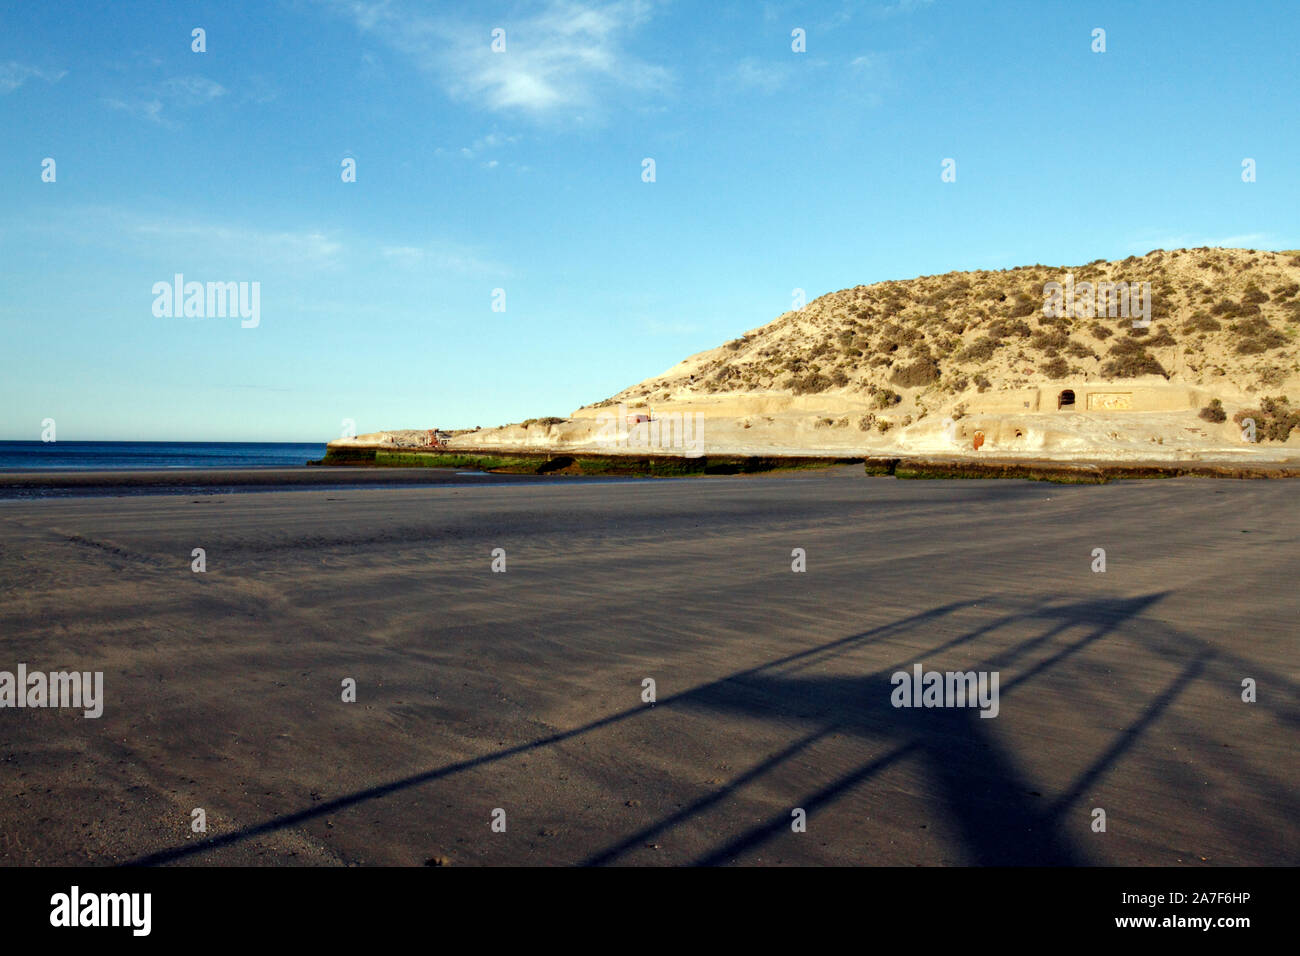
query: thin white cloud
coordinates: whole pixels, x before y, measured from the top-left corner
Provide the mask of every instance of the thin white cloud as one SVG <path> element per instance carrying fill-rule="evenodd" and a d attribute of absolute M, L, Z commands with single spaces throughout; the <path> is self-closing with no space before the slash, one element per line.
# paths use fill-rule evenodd
<path fill-rule="evenodd" d="M 163 102 L 158 99 L 139 99 L 123 100 L 115 98 L 105 98 L 104 103 L 112 109 L 123 111 L 142 119 L 161 125 L 168 125 L 162 117 Z"/>
<path fill-rule="evenodd" d="M 474 141 L 472 148 L 476 153 L 488 149 L 495 149 L 514 144 L 519 140 L 518 136 L 501 134 L 494 131 Z"/>
<path fill-rule="evenodd" d="M 671 87 L 672 77 L 666 69 L 646 62 L 629 51 L 627 41 L 649 19 L 653 6 L 646 0 L 549 0 L 540 11 L 520 16 L 478 17 L 472 22 L 456 21 L 446 15 L 394 0 L 334 0 L 334 7 L 350 17 L 361 32 L 379 39 L 435 78 L 450 97 L 493 111 L 518 112 L 540 119 L 561 115 L 580 116 L 605 106 L 608 95 L 658 95 Z M 505 29 L 505 51 L 493 52 L 492 30 Z"/>
<path fill-rule="evenodd" d="M 896 71 L 892 64 L 897 55 L 893 53 L 870 52 L 854 57 L 849 63 L 846 76 L 854 95 L 860 97 L 863 103 L 869 105 L 879 105 L 882 101 L 885 93 L 892 90 L 896 85 L 895 77 Z"/>
<path fill-rule="evenodd" d="M 326 264 L 337 259 L 345 249 L 336 236 L 321 231 L 277 231 L 169 220 L 137 222 L 127 233 L 137 237 L 163 240 L 169 243 L 193 243 L 201 246 L 237 249 L 242 254 L 256 260 L 304 264 Z"/>
<path fill-rule="evenodd" d="M 464 276 L 509 278 L 512 272 L 502 264 L 482 258 L 468 248 L 450 242 L 430 242 L 419 245 L 389 245 L 381 247 L 380 254 L 386 261 L 406 269 L 423 272 L 451 273 Z"/>
<path fill-rule="evenodd" d="M 437 274 L 510 278 L 511 268 L 484 255 L 480 249 L 454 240 L 437 238 L 415 243 L 322 228 L 268 229 L 243 224 L 175 216 L 151 216 L 115 206 L 85 206 L 56 211 L 38 221 L 27 221 L 10 231 L 20 230 L 70 244 L 100 246 L 127 252 L 134 258 L 156 258 L 161 252 L 169 261 L 201 263 L 208 267 L 251 269 L 280 272 L 341 274 L 353 270 L 370 276 L 387 267 Z"/>
<path fill-rule="evenodd" d="M 455 153 L 466 159 L 473 159 L 489 152 L 497 152 L 516 144 L 519 140 L 518 135 L 507 135 L 493 131 L 474 140 L 470 146 L 463 146 L 456 149 L 437 147 L 434 151 L 435 156 L 447 156 Z M 486 168 L 493 168 L 499 164 L 499 160 L 493 159 L 482 163 Z"/>
<path fill-rule="evenodd" d="M 907 14 L 932 6 L 933 0 L 893 0 L 875 9 L 875 13 L 879 16 L 889 16 Z"/>
<path fill-rule="evenodd" d="M 189 109 L 196 108 L 226 95 L 228 91 L 220 84 L 205 77 L 196 75 L 174 76 L 144 90 L 142 95 L 131 97 L 108 97 L 103 101 L 110 108 L 126 112 L 138 118 L 172 129 L 177 128 L 177 124 L 164 114 L 164 110 Z"/>
<path fill-rule="evenodd" d="M 739 63 L 733 72 L 733 83 L 742 89 L 755 90 L 766 93 L 773 93 L 787 85 L 791 79 L 792 65 L 784 63 L 763 62 L 753 58 L 746 58 Z"/>
<path fill-rule="evenodd" d="M 194 75 L 173 77 L 161 84 L 162 95 L 177 105 L 184 106 L 200 105 L 225 95 L 227 90 L 218 83 L 201 76 Z"/>
<path fill-rule="evenodd" d="M 37 79 L 54 84 L 68 74 L 66 70 L 56 72 L 43 70 L 11 60 L 0 64 L 0 95 L 11 93 L 19 88 L 30 79 Z"/>
<path fill-rule="evenodd" d="M 241 225 L 170 216 L 153 216 L 110 205 L 70 207 L 51 212 L 39 221 L 24 223 L 22 228 L 33 233 L 76 244 L 103 245 L 119 250 L 129 249 L 132 255 L 144 255 L 151 249 L 162 248 L 181 257 L 205 257 L 217 255 L 227 258 L 269 263 L 275 266 L 298 264 L 329 265 L 338 262 L 347 250 L 345 243 L 336 233 L 319 229 L 289 230 L 262 229 Z"/>

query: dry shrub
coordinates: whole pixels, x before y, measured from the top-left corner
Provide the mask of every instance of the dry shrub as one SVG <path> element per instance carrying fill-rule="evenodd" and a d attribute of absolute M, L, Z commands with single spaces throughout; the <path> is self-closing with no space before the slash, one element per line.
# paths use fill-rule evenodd
<path fill-rule="evenodd" d="M 960 352 L 957 357 L 961 361 L 986 361 L 991 358 L 996 350 L 1005 344 L 999 339 L 986 335 L 976 340 Z"/>
<path fill-rule="evenodd" d="M 1040 369 L 1051 379 L 1059 379 L 1065 377 L 1069 371 L 1068 363 L 1062 357 L 1056 357 L 1043 364 Z"/>
<path fill-rule="evenodd" d="M 1300 426 L 1300 410 L 1291 409 L 1287 396 L 1264 398 L 1259 409 L 1241 410 L 1233 417 L 1233 421 L 1240 425 L 1247 418 L 1253 418 L 1256 424 L 1256 436 L 1258 441 L 1272 441 L 1285 442 L 1289 437 L 1292 430 Z"/>
<path fill-rule="evenodd" d="M 1225 421 L 1227 417 L 1220 399 L 1215 398 L 1210 401 L 1209 405 L 1201 409 L 1198 416 L 1203 420 L 1214 423 L 1221 423 Z"/>
<path fill-rule="evenodd" d="M 929 385 L 938 380 L 940 375 L 940 370 L 937 362 L 932 358 L 925 356 L 911 364 L 895 370 L 891 378 L 891 382 L 902 387 L 919 387 Z"/>
<path fill-rule="evenodd" d="M 1222 327 L 1222 323 L 1202 311 L 1198 311 L 1184 323 L 1183 330 L 1186 333 L 1219 331 Z"/>
<path fill-rule="evenodd" d="M 1102 375 L 1108 378 L 1133 378 L 1148 374 L 1157 374 L 1168 378 L 1167 373 L 1160 364 L 1145 348 L 1138 340 L 1131 338 L 1120 338 L 1110 349 L 1111 360 L 1103 364 L 1101 371 Z"/>

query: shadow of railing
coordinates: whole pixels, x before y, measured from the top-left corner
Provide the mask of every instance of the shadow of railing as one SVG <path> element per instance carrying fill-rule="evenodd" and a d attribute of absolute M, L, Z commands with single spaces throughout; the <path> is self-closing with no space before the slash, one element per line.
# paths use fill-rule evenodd
<path fill-rule="evenodd" d="M 1076 628 L 1085 633 L 1020 671 L 1001 685 L 1001 697 L 1013 694 L 1139 616 L 1165 596 L 1157 593 L 1138 597 L 1013 606 L 989 621 L 867 675 L 816 677 L 800 676 L 811 668 L 893 638 L 932 628 L 973 602 L 954 602 L 769 661 L 659 700 L 657 708 L 691 708 L 761 719 L 798 717 L 818 725 L 713 792 L 589 856 L 586 865 L 610 864 L 648 839 L 677 827 L 712 809 L 833 734 L 851 735 L 878 750 L 881 743 L 891 748 L 790 803 L 811 812 L 829 805 L 903 759 L 918 759 L 935 784 L 941 805 L 934 808 L 959 835 L 972 861 L 992 865 L 1074 865 L 1091 862 L 1063 830 L 1063 815 L 1152 727 L 1215 660 L 1216 651 L 1200 639 L 1187 638 L 1185 664 L 1177 676 L 1050 805 L 1025 799 L 1032 787 L 984 719 L 973 709 L 896 710 L 890 703 L 890 674 L 914 663 L 970 644 L 1008 628 L 1042 625 L 1041 633 L 1017 639 L 963 670 L 1002 670 L 1046 648 Z M 155 865 L 184 860 L 543 748 L 552 747 L 647 714 L 651 707 L 638 705 L 566 730 L 488 754 L 447 764 L 336 798 L 229 833 L 139 857 L 125 865 Z M 788 811 L 760 822 L 695 859 L 700 865 L 724 864 L 789 830 Z M 1185 637 L 1164 623 L 1159 639 L 1177 644 Z M 986 607 L 1006 606 L 992 598 L 976 602 Z"/>

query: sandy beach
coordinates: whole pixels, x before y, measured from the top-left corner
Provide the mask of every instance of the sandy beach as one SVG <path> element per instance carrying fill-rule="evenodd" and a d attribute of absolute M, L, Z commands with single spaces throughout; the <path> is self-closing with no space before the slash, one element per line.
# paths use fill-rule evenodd
<path fill-rule="evenodd" d="M 104 716 L 52 709 L 0 710 L 0 864 L 356 864 L 1089 864 L 1194 865 L 1293 864 L 1300 849 L 1300 766 L 1294 757 L 1300 690 L 1295 647 L 1298 514 L 1290 482 L 1179 479 L 1094 486 L 869 478 L 853 466 L 758 478 L 617 482 L 467 478 L 426 470 L 386 471 L 358 481 L 436 481 L 432 486 L 307 488 L 285 493 L 114 496 L 0 501 L 0 667 L 104 672 Z M 890 675 L 919 663 L 927 669 L 999 672 L 1001 701 L 996 720 L 968 710 L 894 708 Z M 190 831 L 195 807 L 206 811 L 207 834 Z M 1257 682 L 1258 702 L 1241 701 L 1244 678 Z M 191 571 L 192 549 L 204 548 L 207 571 Z M 656 703 L 642 702 L 643 679 L 656 681 Z M 346 678 L 357 681 L 356 703 L 340 699 Z M 1107 571 L 1092 572 L 1095 548 L 1106 549 Z M 1107 832 L 1093 832 L 1094 808 L 1106 810 Z M 792 832 L 794 809 L 806 811 L 807 832 Z M 806 552 L 806 572 L 791 571 L 794 548 Z M 495 548 L 505 549 L 506 572 L 492 572 Z M 505 810 L 506 832 L 490 828 L 496 808 Z"/>

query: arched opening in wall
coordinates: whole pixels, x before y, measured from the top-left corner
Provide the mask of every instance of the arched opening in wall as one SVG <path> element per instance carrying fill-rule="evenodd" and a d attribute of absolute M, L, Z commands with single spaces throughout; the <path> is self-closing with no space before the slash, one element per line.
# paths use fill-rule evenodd
<path fill-rule="evenodd" d="M 1072 390 L 1066 389 L 1061 392 L 1058 398 L 1058 410 L 1074 407 L 1075 402 L 1075 395 Z"/>

